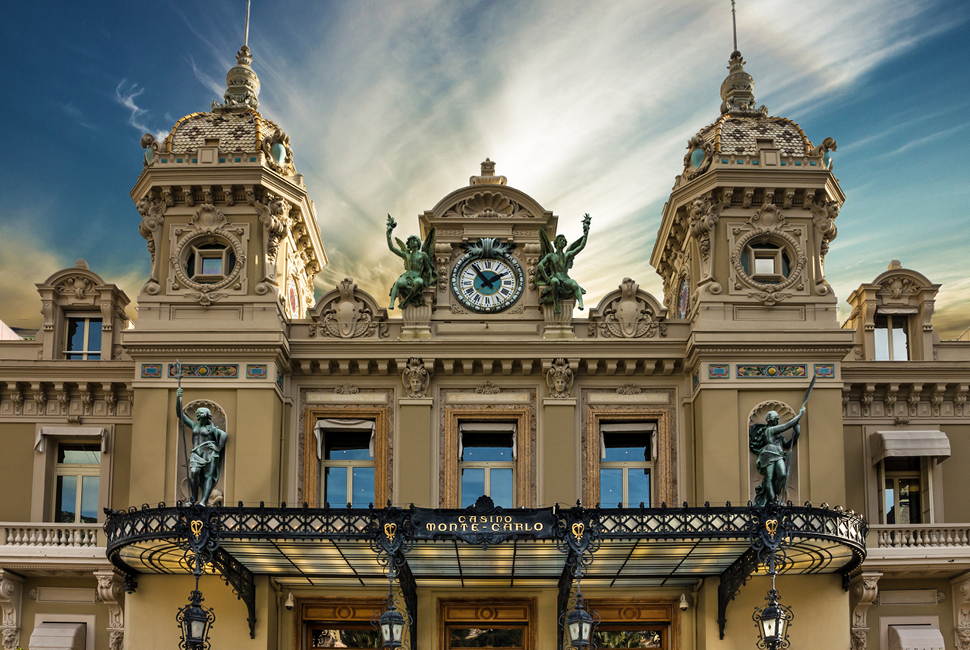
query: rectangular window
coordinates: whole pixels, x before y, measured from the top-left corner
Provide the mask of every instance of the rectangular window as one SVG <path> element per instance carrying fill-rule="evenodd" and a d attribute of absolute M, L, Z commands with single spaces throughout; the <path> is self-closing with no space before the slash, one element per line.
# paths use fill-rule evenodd
<path fill-rule="evenodd" d="M 648 507 L 651 505 L 653 461 L 656 457 L 655 442 L 656 425 L 652 423 L 607 423 L 600 424 L 600 493 L 599 502 L 605 507 L 620 505 L 624 507 L 635 507 L 642 503 Z"/>
<path fill-rule="evenodd" d="M 374 446 L 375 422 L 368 420 L 329 419 L 318 421 L 316 429 L 318 437 L 318 453 L 322 450 L 321 469 L 322 476 L 320 501 L 335 507 L 341 507 L 349 503 L 353 508 L 365 508 L 375 502 L 375 469 Z"/>
<path fill-rule="evenodd" d="M 921 461 L 919 457 L 887 457 L 884 461 L 885 478 L 884 483 L 884 503 L 885 523 L 902 525 L 917 524 L 922 523 L 923 498 Z"/>
<path fill-rule="evenodd" d="M 600 623 L 594 635 L 597 650 L 640 649 L 661 649 L 666 647 L 664 638 L 667 626 L 663 625 L 639 624 L 635 623 Z"/>
<path fill-rule="evenodd" d="M 99 445 L 75 444 L 62 444 L 58 446 L 55 470 L 55 484 L 53 521 L 60 523 L 96 523 L 98 515 L 98 493 L 99 489 L 101 453 Z"/>
<path fill-rule="evenodd" d="M 893 315 L 877 313 L 874 320 L 875 354 L 875 360 L 901 361 L 910 359 L 907 327 L 909 320 L 908 316 L 899 314 Z"/>
<path fill-rule="evenodd" d="M 679 625 L 674 614 L 677 606 L 677 598 L 662 597 L 654 599 L 604 598 L 590 598 L 589 609 L 597 611 L 601 618 L 593 637 L 595 646 L 598 650 L 643 649 L 669 650 L 680 647 Z"/>
<path fill-rule="evenodd" d="M 535 630 L 531 623 L 535 620 L 535 599 L 507 599 L 491 601 L 471 600 L 439 600 L 439 619 L 443 627 L 443 637 L 440 647 L 446 650 L 465 648 L 490 648 L 498 650 L 531 650 L 536 647 Z"/>
<path fill-rule="evenodd" d="M 460 422 L 459 427 L 459 441 L 460 507 L 464 508 L 475 503 L 480 496 L 489 496 L 497 506 L 508 508 L 515 507 L 516 423 L 489 422 L 483 423 L 470 423 Z"/>
<path fill-rule="evenodd" d="M 385 608 L 383 602 L 378 599 L 350 598 L 297 598 L 296 617 L 298 636 L 302 636 L 303 641 L 295 645 L 302 649 L 336 648 L 359 649 L 382 648 L 381 637 L 371 620 Z"/>
<path fill-rule="evenodd" d="M 325 648 L 367 649 L 382 647 L 380 633 L 369 623 L 362 622 L 358 623 L 352 623 L 308 625 L 308 648 L 312 649 Z"/>
<path fill-rule="evenodd" d="M 67 322 L 66 343 L 64 353 L 67 360 L 100 360 L 102 337 L 102 318 L 68 317 Z"/>

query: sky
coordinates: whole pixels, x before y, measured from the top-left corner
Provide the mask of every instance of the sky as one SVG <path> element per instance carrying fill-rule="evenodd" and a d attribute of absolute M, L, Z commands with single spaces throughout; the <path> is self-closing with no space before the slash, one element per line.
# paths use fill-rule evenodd
<path fill-rule="evenodd" d="M 451 0 L 296 2 L 253 0 L 249 42 L 261 82 L 260 111 L 288 132 L 297 166 L 313 199 L 330 262 L 317 278 L 317 296 L 348 275 L 386 306 L 388 287 L 402 269 L 383 241 L 386 213 L 395 216 L 401 236 L 418 232 L 417 217 L 477 173 L 486 156 L 497 163 L 496 171 L 559 216 L 560 233 L 578 237 L 584 212 L 593 216 L 590 240 L 572 272 L 592 306 L 628 276 L 662 300 L 661 279 L 648 263 L 664 206 L 691 136 L 719 116 L 719 89 L 732 48 L 730 0 L 465 1 Z M 16 328 L 40 327 L 40 303 L 34 284 L 83 257 L 97 273 L 136 300 L 149 268 L 149 254 L 138 232 L 140 218 L 128 194 L 142 169 L 141 134 L 166 134 L 177 119 L 220 99 L 244 31 L 245 0 L 91 2 L 8 3 L 0 29 L 0 132 L 8 150 L 0 162 L 0 319 Z M 738 44 L 754 79 L 757 102 L 799 123 L 816 145 L 829 135 L 838 141 L 834 170 L 847 197 L 825 268 L 845 316 L 850 292 L 883 272 L 894 258 L 941 285 L 934 324 L 943 338 L 954 338 L 970 325 L 970 3 L 955 0 L 737 0 Z"/>

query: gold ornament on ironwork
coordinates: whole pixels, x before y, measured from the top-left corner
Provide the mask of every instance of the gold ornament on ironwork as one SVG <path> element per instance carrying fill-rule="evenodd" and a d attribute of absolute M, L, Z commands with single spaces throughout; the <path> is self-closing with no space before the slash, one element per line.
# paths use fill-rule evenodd
<path fill-rule="evenodd" d="M 203 522 L 200 520 L 192 520 L 190 523 L 190 529 L 195 539 L 199 538 L 203 528 Z"/>
<path fill-rule="evenodd" d="M 389 542 L 393 542 L 396 535 L 397 524 L 393 523 L 386 523 L 384 526 L 384 532 Z"/>
<path fill-rule="evenodd" d="M 765 522 L 765 528 L 771 538 L 774 538 L 777 532 L 778 528 L 778 519 L 770 519 Z"/>
<path fill-rule="evenodd" d="M 585 525 L 582 523 L 577 522 L 572 524 L 571 530 L 578 544 L 582 541 L 583 533 L 584 535 Z"/>

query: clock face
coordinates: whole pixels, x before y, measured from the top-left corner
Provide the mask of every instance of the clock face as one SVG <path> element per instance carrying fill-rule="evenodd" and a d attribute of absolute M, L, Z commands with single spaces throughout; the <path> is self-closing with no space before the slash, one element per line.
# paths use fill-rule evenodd
<path fill-rule="evenodd" d="M 506 255 L 490 259 L 484 259 L 468 254 L 456 262 L 452 275 L 452 291 L 463 306 L 477 313 L 493 313 L 502 311 L 508 308 L 518 300 L 523 290 L 524 278 L 521 267 L 513 257 Z"/>

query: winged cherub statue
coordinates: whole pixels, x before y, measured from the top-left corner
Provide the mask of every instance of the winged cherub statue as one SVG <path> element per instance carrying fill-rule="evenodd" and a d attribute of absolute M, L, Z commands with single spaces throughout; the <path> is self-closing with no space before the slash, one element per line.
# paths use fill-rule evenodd
<path fill-rule="evenodd" d="M 536 268 L 535 282 L 540 291 L 539 304 L 543 305 L 550 304 L 554 305 L 554 313 L 560 313 L 560 301 L 575 299 L 580 309 L 584 309 L 582 295 L 586 292 L 577 282 L 569 277 L 568 273 L 576 256 L 586 246 L 591 218 L 587 213 L 583 219 L 583 236 L 567 247 L 567 239 L 562 234 L 556 237 L 553 244 L 549 239 L 544 229 L 539 229 L 542 256 Z"/>
<path fill-rule="evenodd" d="M 395 237 L 396 248 L 391 238 L 393 230 L 397 225 L 392 217 L 388 215 L 386 232 L 388 247 L 395 254 L 404 259 L 405 271 L 394 283 L 391 288 L 389 309 L 393 309 L 397 300 L 402 309 L 412 306 L 424 306 L 423 292 L 426 287 L 434 287 L 437 280 L 437 272 L 434 264 L 435 228 L 432 227 L 423 243 L 419 237 L 413 235 L 408 238 L 407 243 Z"/>

